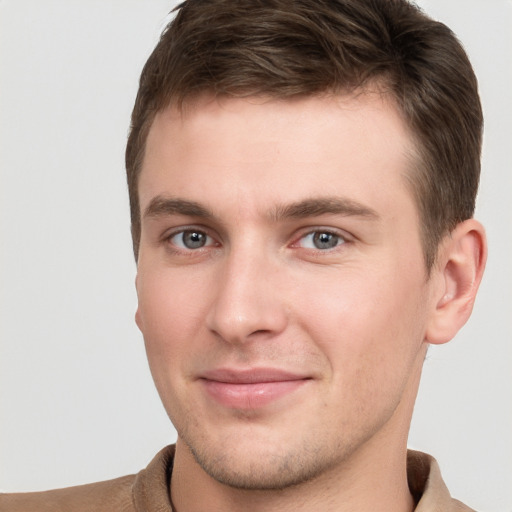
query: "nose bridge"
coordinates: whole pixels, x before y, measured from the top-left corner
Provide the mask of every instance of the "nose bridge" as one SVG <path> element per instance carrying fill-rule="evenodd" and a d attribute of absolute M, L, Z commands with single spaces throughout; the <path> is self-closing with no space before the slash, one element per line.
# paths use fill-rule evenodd
<path fill-rule="evenodd" d="M 207 319 L 209 329 L 229 343 L 243 342 L 253 338 L 257 335 L 271 337 L 282 331 L 287 323 L 286 310 L 280 290 L 276 285 L 275 279 L 279 272 L 277 261 L 269 253 L 268 249 L 260 245 L 248 243 L 237 247 L 232 247 L 224 260 L 222 270 L 219 274 L 214 296 Z"/>

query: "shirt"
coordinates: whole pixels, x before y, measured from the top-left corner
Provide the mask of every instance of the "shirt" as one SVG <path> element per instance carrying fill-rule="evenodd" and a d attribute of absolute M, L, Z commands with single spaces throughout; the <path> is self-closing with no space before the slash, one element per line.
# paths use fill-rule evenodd
<path fill-rule="evenodd" d="M 145 469 L 137 474 L 102 482 L 42 492 L 0 494 L 0 512 L 172 512 L 169 489 L 171 477 L 175 446 L 171 445 L 160 451 Z M 417 504 L 414 512 L 476 512 L 472 509 L 452 498 L 442 478 L 437 462 L 429 455 L 416 451 L 409 450 L 407 464 L 408 481 L 410 490 Z"/>

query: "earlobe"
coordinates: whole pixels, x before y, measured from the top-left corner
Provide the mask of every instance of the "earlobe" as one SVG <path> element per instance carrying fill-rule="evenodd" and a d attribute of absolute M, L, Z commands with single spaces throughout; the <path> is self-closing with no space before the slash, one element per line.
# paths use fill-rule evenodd
<path fill-rule="evenodd" d="M 139 308 L 138 307 L 135 313 L 135 320 L 136 324 L 141 332 L 145 332 L 143 330 L 143 324 Z"/>
<path fill-rule="evenodd" d="M 137 307 L 135 314 L 135 322 L 141 332 L 143 332 L 143 324 L 141 316 L 139 304 Z M 138 296 L 138 291 L 139 293 L 138 284 L 138 273 L 135 278 L 135 286 L 137 293 L 137 298 Z"/>
<path fill-rule="evenodd" d="M 469 219 L 459 224 L 451 233 L 441 245 L 435 271 L 439 285 L 436 289 L 436 294 L 433 298 L 433 308 L 426 331 L 425 341 L 434 344 L 441 344 L 450 341 L 466 322 L 471 314 L 476 295 L 484 270 L 487 253 L 487 246 L 484 228 L 479 222 L 473 219 Z"/>

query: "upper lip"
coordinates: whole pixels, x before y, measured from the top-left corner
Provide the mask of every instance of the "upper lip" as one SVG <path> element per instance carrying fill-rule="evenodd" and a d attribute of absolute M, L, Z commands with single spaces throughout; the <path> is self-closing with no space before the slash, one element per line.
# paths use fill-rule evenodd
<path fill-rule="evenodd" d="M 292 372 L 286 370 L 271 368 L 233 369 L 227 368 L 220 368 L 207 371 L 200 375 L 201 379 L 225 383 L 240 384 L 248 384 L 274 382 L 282 382 L 286 381 L 303 380 L 311 378 L 305 375 Z"/>

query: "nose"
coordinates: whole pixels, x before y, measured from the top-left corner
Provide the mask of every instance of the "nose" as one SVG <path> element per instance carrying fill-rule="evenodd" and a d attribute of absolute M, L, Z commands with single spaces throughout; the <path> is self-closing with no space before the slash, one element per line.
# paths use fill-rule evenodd
<path fill-rule="evenodd" d="M 288 320 L 287 308 L 284 298 L 284 290 L 279 286 L 280 282 L 279 275 L 282 275 L 277 265 L 261 254 L 247 254 L 251 251 L 235 253 L 234 250 L 225 260 L 216 278 L 214 297 L 207 315 L 206 319 L 209 330 L 225 341 L 231 343 L 242 343 L 257 339 L 271 339 L 285 330 Z"/>

